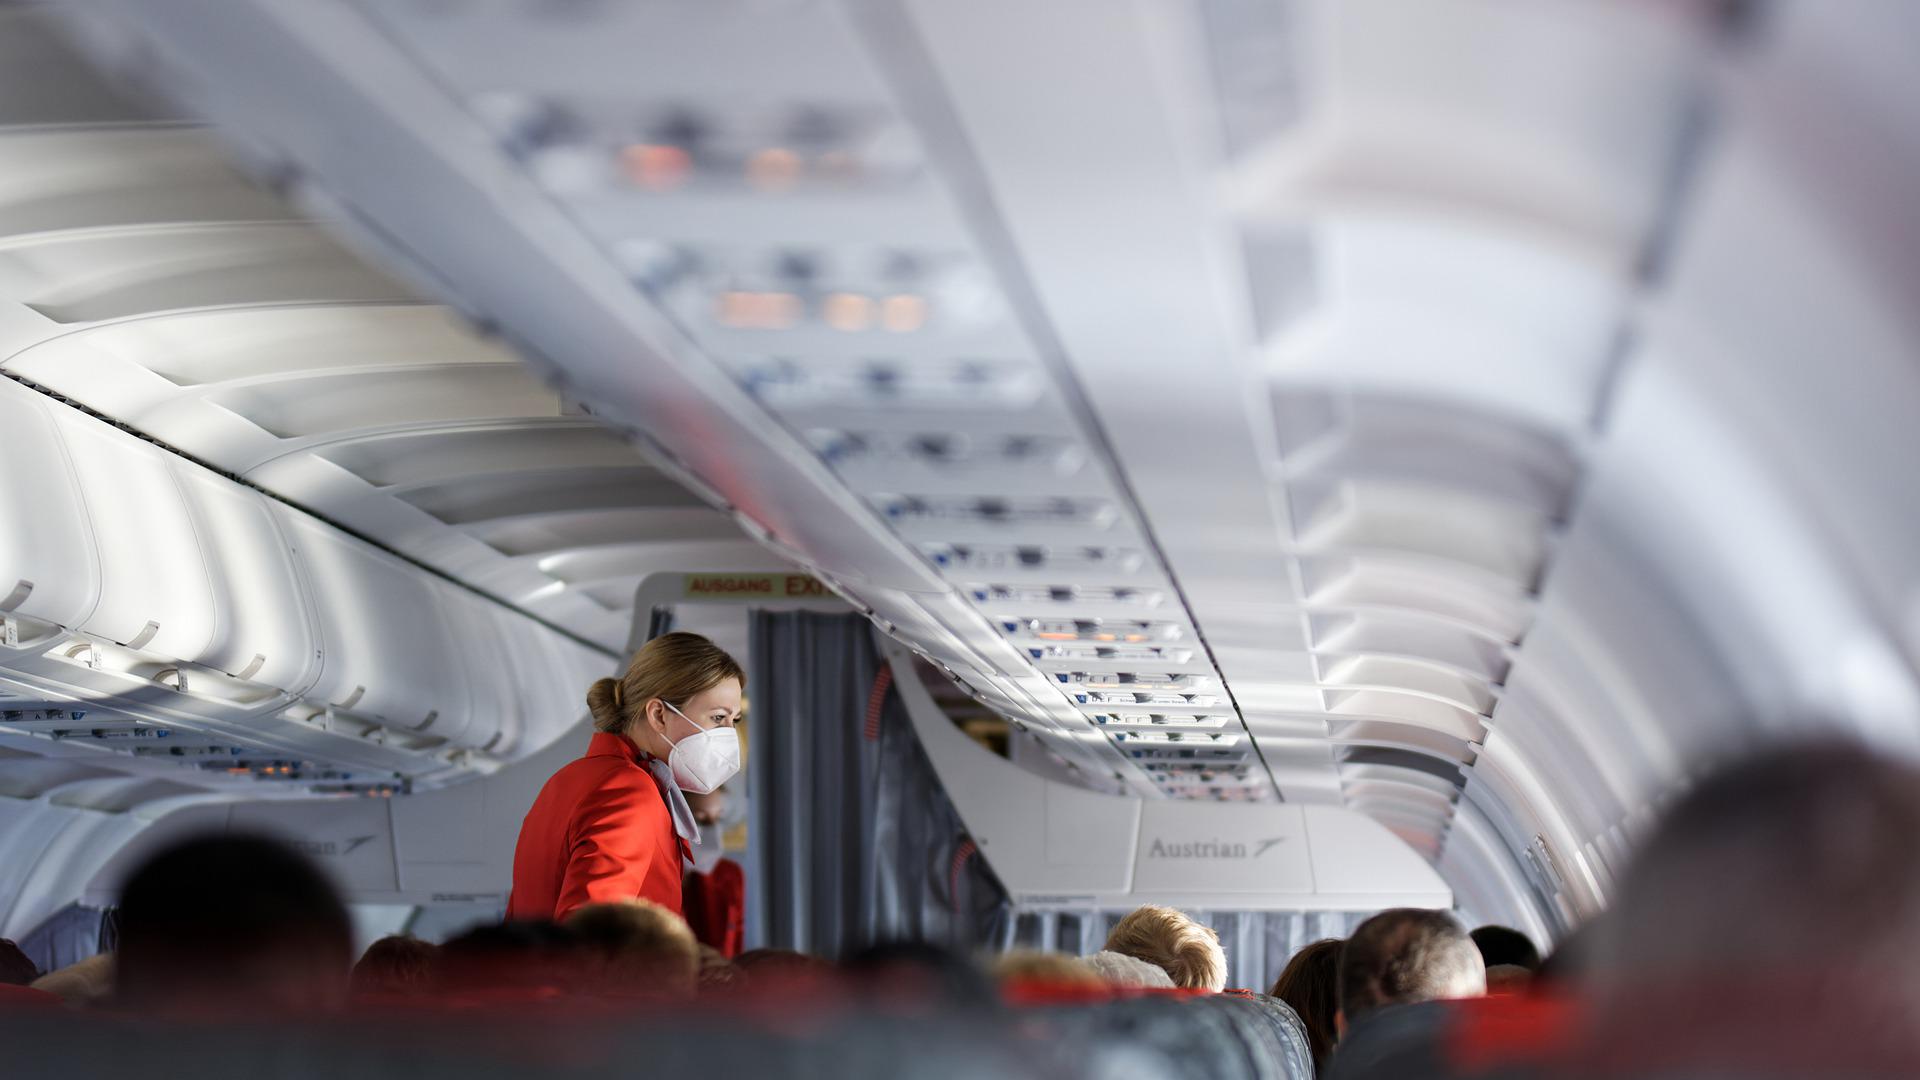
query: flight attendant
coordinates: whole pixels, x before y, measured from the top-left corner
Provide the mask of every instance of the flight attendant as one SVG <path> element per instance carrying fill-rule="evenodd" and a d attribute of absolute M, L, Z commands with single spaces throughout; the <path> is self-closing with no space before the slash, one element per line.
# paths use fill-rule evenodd
<path fill-rule="evenodd" d="M 523 822 L 515 853 L 508 919 L 559 920 L 585 904 L 643 898 L 682 913 L 682 862 L 700 833 L 684 793 L 711 793 L 740 769 L 740 751 L 734 725 L 740 720 L 744 675 L 736 660 L 702 636 L 677 631 L 652 639 L 633 657 L 623 676 L 596 681 L 586 696 L 596 730 L 583 757 L 564 766 L 548 780 Z"/>

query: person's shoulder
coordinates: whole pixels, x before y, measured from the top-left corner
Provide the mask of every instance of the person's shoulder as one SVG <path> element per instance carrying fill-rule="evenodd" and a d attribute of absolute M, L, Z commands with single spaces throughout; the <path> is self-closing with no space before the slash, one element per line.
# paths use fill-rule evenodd
<path fill-rule="evenodd" d="M 666 813 L 666 805 L 653 776 L 646 768 L 634 762 L 605 757 L 581 759 L 577 764 L 591 764 L 592 770 L 581 772 L 580 777 L 588 786 L 585 801 L 598 807 L 639 814 Z"/>

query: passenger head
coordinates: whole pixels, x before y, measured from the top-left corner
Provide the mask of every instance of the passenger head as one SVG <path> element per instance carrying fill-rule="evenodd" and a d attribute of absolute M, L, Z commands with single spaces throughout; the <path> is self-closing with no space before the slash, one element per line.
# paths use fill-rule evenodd
<path fill-rule="evenodd" d="M 798 992 L 832 980 L 835 975 L 834 967 L 825 961 L 790 949 L 762 948 L 744 951 L 732 960 L 739 985 L 755 991 L 777 990 Z"/>
<path fill-rule="evenodd" d="M 1601 914 L 1575 926 L 1559 939 L 1534 973 L 1534 983 L 1562 986 L 1571 984 L 1582 978 L 1589 967 L 1596 940 L 1600 935 L 1599 926 L 1607 920 L 1607 914 Z"/>
<path fill-rule="evenodd" d="M 1086 964 L 1094 970 L 1111 986 L 1147 989 L 1171 989 L 1174 985 L 1171 977 L 1163 968 L 1138 958 L 1107 950 L 1103 950 L 1085 958 Z"/>
<path fill-rule="evenodd" d="M 592 904 L 576 909 L 563 924 L 573 936 L 581 964 L 582 988 L 608 996 L 680 999 L 691 997 L 696 989 L 700 965 L 700 948 L 687 922 L 671 911 L 646 899 Z"/>
<path fill-rule="evenodd" d="M 457 994 L 503 991 L 532 995 L 559 993 L 573 983 L 575 959 L 572 934 L 560 926 L 542 921 L 531 920 L 477 925 L 444 942 L 436 962 L 439 989 Z"/>
<path fill-rule="evenodd" d="M 1270 996 L 1281 1000 L 1294 1010 L 1305 1026 L 1317 1067 L 1323 1067 L 1336 1039 L 1336 1015 L 1338 1011 L 1338 976 L 1340 955 L 1344 943 L 1338 939 L 1324 939 L 1305 946 L 1292 957 L 1271 989 Z"/>
<path fill-rule="evenodd" d="M 1710 992 L 1747 986 L 1793 985 L 1803 994 L 1838 994 L 1844 1001 L 1866 987 L 1920 1010 L 1920 872 L 1920 771 L 1847 742 L 1826 740 L 1771 748 L 1706 778 L 1675 804 L 1627 869 L 1612 908 L 1598 924 L 1583 978 L 1602 992 L 1693 986 Z"/>
<path fill-rule="evenodd" d="M 744 976 L 735 963 L 719 950 L 702 942 L 698 947 L 697 991 L 702 995 L 723 993 L 734 989 L 744 984 Z"/>
<path fill-rule="evenodd" d="M 147 1008 L 310 1011 L 335 1007 L 344 1000 L 352 957 L 351 927 L 347 913 L 325 876 L 289 847 L 261 837 L 216 836 L 186 841 L 154 855 L 131 876 L 120 896 L 116 969 L 117 995 L 125 1003 Z"/>
<path fill-rule="evenodd" d="M 0 985 L 10 985 L 25 986 L 31 984 L 40 974 L 36 966 L 12 940 L 0 938 Z"/>
<path fill-rule="evenodd" d="M 1176 987 L 1219 991 L 1224 988 L 1227 976 L 1226 957 L 1215 932 L 1175 909 L 1148 904 L 1135 910 L 1116 923 L 1106 942 L 1105 949 L 1153 963 L 1167 972 Z"/>
<path fill-rule="evenodd" d="M 1472 931 L 1470 936 L 1481 954 L 1484 964 L 1489 968 L 1501 965 L 1517 966 L 1532 972 L 1537 971 L 1541 964 L 1540 954 L 1530 939 L 1519 931 L 1499 925 L 1484 925 Z"/>
<path fill-rule="evenodd" d="M 601 678 L 590 687 L 587 699 L 597 731 L 628 736 L 642 749 L 665 760 L 675 744 L 698 730 L 733 725 L 740 717 L 745 676 L 741 667 L 731 656 L 700 635 L 675 631 L 649 640 L 634 656 L 620 678 Z"/>
<path fill-rule="evenodd" d="M 997 989 L 982 969 L 963 953 L 929 943 L 908 941 L 878 944 L 851 953 L 840 966 L 850 989 L 872 1007 L 895 1013 L 936 1013 L 954 1009 L 988 1009 L 1000 1003 Z"/>
<path fill-rule="evenodd" d="M 1463 927 L 1446 912 L 1401 907 L 1384 911 L 1361 923 L 1341 949 L 1338 979 L 1339 1012 L 1336 1023 L 1341 1032 L 1367 1012 L 1383 1006 L 1452 998 L 1478 997 L 1485 993 L 1485 966 L 1476 947 Z"/>
<path fill-rule="evenodd" d="M 350 987 L 354 996 L 421 996 L 431 991 L 437 981 L 435 965 L 440 950 L 438 946 L 407 935 L 393 935 L 374 941 L 351 970 Z"/>
<path fill-rule="evenodd" d="M 993 966 L 993 976 L 1004 986 L 1010 983 L 1036 983 L 1057 986 L 1075 986 L 1104 988 L 1109 985 L 1099 972 L 1080 958 L 1035 950 L 1013 950 L 997 957 Z"/>

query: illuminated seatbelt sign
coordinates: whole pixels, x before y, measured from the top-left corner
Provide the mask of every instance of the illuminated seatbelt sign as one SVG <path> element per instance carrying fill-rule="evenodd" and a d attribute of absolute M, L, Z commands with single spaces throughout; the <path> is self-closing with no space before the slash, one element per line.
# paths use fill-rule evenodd
<path fill-rule="evenodd" d="M 823 583 L 810 575 L 773 573 L 714 573 L 684 575 L 683 597 L 690 600 L 717 601 L 736 600 L 745 601 L 785 599 L 831 599 L 835 596 Z"/>

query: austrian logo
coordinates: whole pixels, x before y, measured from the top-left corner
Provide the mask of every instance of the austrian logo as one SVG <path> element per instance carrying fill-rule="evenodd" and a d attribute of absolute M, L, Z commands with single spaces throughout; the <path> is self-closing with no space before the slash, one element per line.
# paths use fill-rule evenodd
<path fill-rule="evenodd" d="M 1167 842 L 1157 838 L 1153 840 L 1147 853 L 1149 857 L 1168 859 L 1256 859 L 1284 841 L 1286 837 L 1275 837 L 1256 841 L 1250 846 L 1246 843 L 1215 840 L 1203 841 Z"/>

